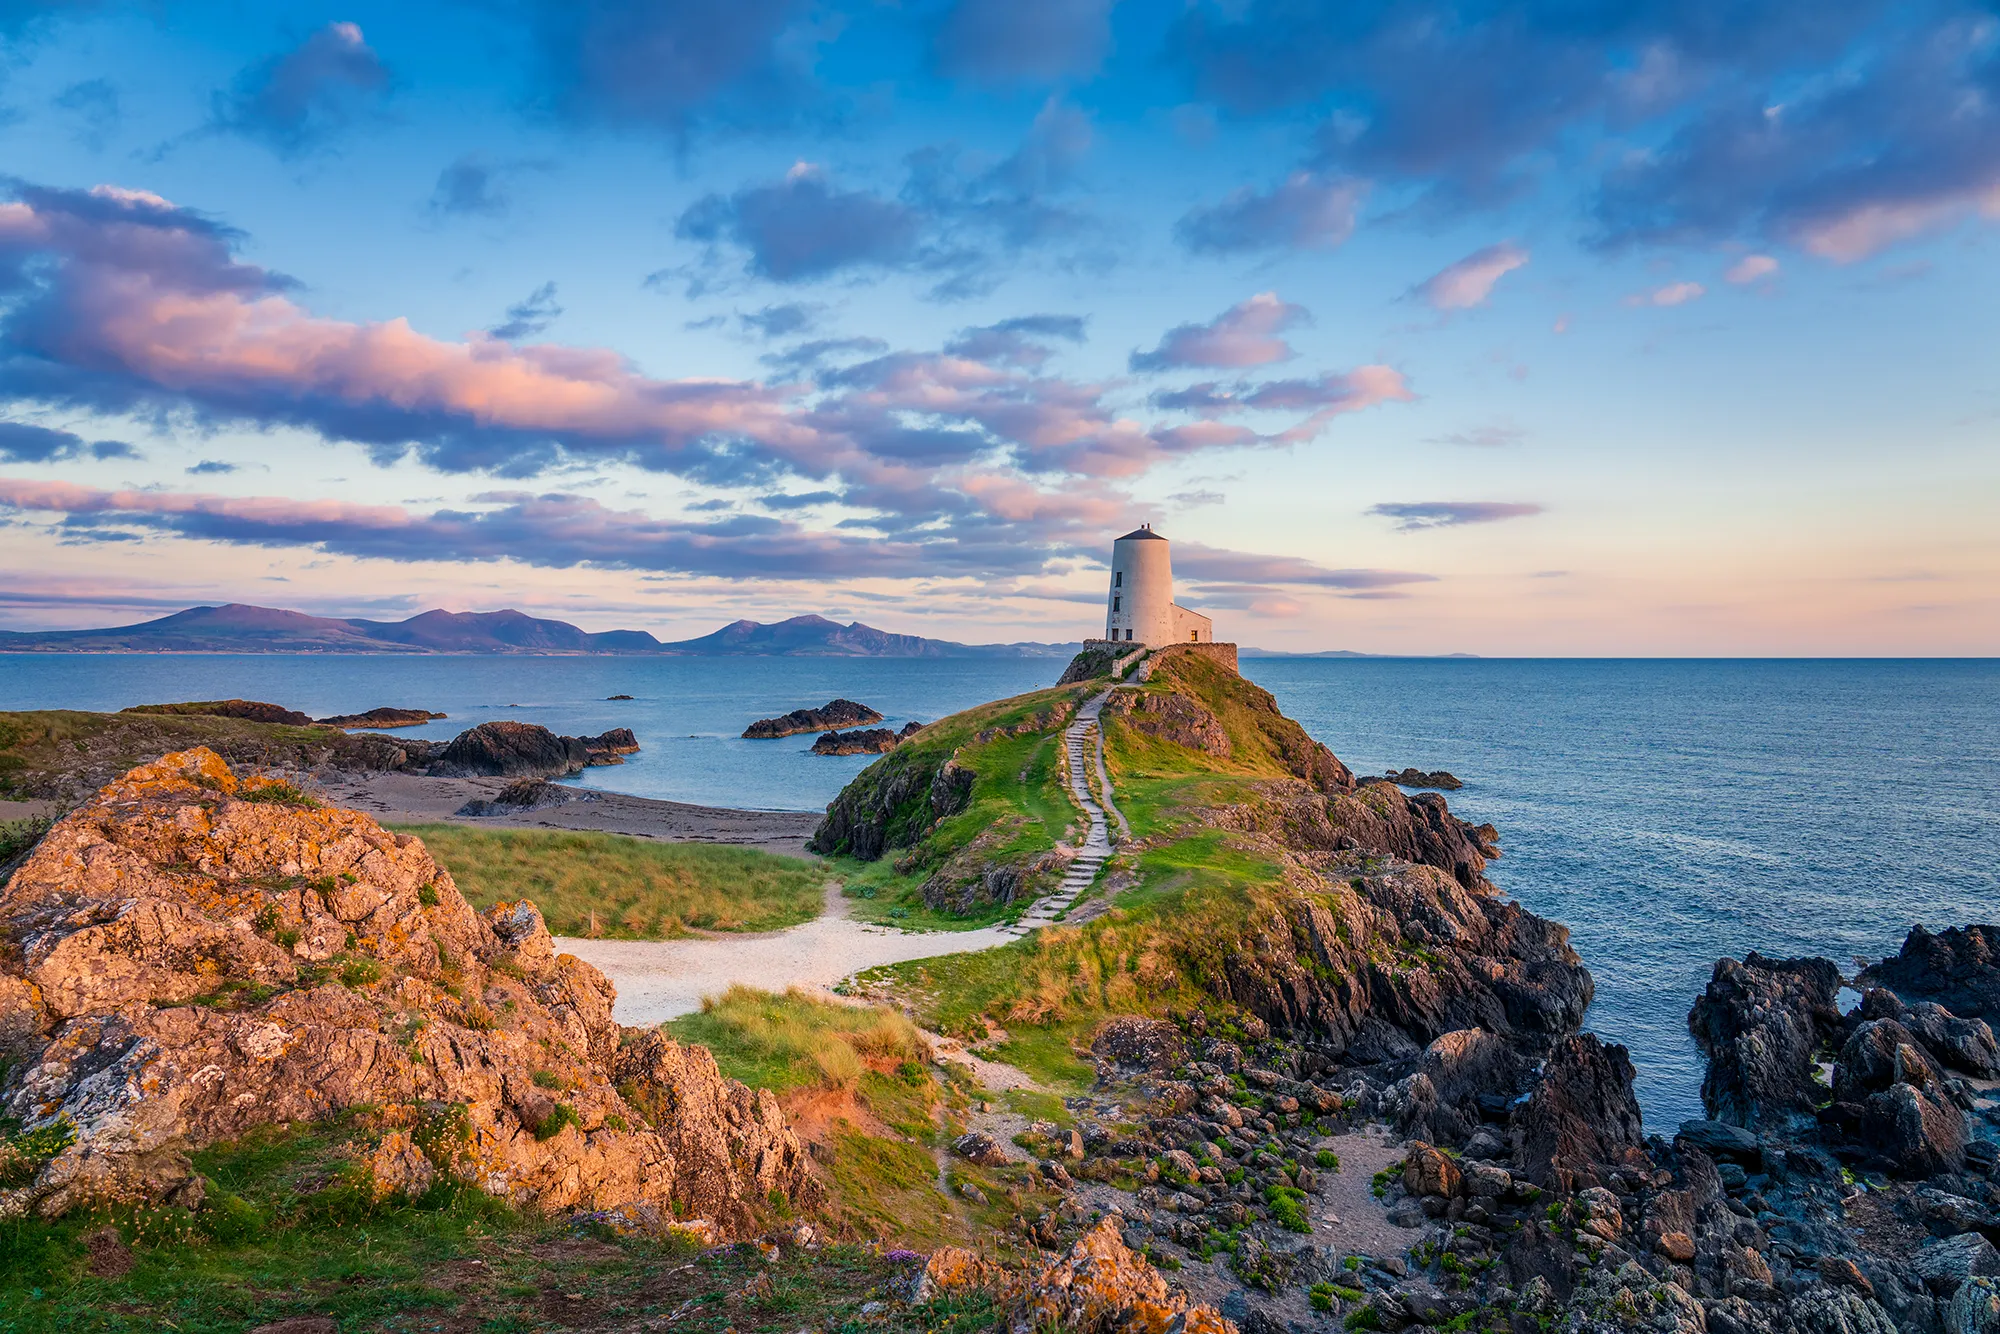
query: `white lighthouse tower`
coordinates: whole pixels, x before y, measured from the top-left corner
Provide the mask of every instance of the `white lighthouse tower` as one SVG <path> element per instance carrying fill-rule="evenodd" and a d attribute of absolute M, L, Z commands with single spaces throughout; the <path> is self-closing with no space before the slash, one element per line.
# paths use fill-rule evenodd
<path fill-rule="evenodd" d="M 1174 604 L 1169 542 L 1145 524 L 1114 541 L 1107 607 L 1107 640 L 1158 647 L 1179 643 L 1213 643 L 1212 621 L 1207 617 Z"/>

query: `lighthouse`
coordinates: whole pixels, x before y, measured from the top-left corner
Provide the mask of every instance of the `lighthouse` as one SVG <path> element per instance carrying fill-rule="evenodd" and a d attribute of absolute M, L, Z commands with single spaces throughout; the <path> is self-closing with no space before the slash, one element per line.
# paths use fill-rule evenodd
<path fill-rule="evenodd" d="M 1213 627 L 1210 618 L 1174 604 L 1169 541 L 1154 531 L 1150 524 L 1144 524 L 1113 542 L 1110 585 L 1107 596 L 1107 640 L 1158 647 L 1179 643 L 1213 643 Z"/>

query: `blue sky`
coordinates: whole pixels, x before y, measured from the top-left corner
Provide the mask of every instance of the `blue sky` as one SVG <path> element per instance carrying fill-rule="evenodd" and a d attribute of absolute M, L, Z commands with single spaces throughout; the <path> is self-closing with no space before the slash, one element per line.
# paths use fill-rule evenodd
<path fill-rule="evenodd" d="M 1182 593 L 1229 637 L 1270 647 L 1548 654 L 1991 653 L 2000 650 L 2000 378 L 1993 373 L 2000 182 L 2000 17 L 1966 4 L 1472 5 L 949 0 L 928 4 L 509 2 L 393 6 L 0 4 L 0 570 L 0 625 L 98 625 L 226 599 L 349 615 L 506 606 L 671 635 L 806 611 L 960 639 L 1075 638 L 1098 623 L 1108 539 L 1144 519 L 1174 538 Z"/>

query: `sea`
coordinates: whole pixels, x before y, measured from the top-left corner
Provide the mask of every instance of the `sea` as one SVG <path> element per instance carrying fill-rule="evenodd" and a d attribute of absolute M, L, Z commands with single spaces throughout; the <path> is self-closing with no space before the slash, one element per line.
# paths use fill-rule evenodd
<path fill-rule="evenodd" d="M 1910 926 L 2000 921 L 2000 660 L 1245 659 L 1243 672 L 1358 772 L 1446 768 L 1466 784 L 1447 798 L 1456 814 L 1498 826 L 1504 855 L 1489 871 L 1505 894 L 1566 926 L 1597 982 L 1588 1027 L 1631 1050 L 1647 1127 L 1666 1133 L 1699 1110 L 1700 1063 L 1684 1019 L 1719 956 L 1821 954 L 1846 967 L 1893 952 Z M 410 733 L 439 739 L 491 718 L 521 719 L 574 735 L 630 726 L 645 749 L 622 766 L 588 770 L 581 785 L 700 804 L 788 810 L 820 809 L 870 758 L 811 756 L 811 735 L 758 743 L 739 737 L 749 721 L 844 696 L 877 707 L 894 727 L 1053 683 L 1060 659 L 920 659 L 0 654 L 0 708 L 113 710 L 140 703 L 235 697 L 269 700 L 319 716 L 389 705 L 443 710 L 450 717 Z"/>

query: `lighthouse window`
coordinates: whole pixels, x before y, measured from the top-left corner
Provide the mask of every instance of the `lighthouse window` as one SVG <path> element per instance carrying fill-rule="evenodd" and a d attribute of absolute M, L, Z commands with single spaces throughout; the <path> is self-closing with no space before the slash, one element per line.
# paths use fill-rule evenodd
<path fill-rule="evenodd" d="M 1118 595 L 1114 595 L 1112 609 L 1114 614 L 1118 613 L 1120 609 L 1121 599 Z"/>
<path fill-rule="evenodd" d="M 1115 571 L 1113 588 L 1122 587 L 1122 571 Z"/>

